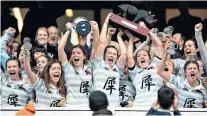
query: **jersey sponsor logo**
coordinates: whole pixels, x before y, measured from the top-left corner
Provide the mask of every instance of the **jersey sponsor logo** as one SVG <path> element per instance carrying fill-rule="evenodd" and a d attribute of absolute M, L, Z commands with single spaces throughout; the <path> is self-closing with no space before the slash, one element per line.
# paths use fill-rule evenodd
<path fill-rule="evenodd" d="M 152 83 L 152 79 L 151 75 L 149 75 L 145 76 L 143 79 L 142 77 L 142 82 L 141 89 L 148 88 L 148 91 L 150 91 L 150 87 L 153 86 L 154 86 L 156 85 Z"/>
<path fill-rule="evenodd" d="M 60 104 L 60 100 L 55 100 L 57 101 L 52 101 L 51 105 L 49 106 L 52 107 L 59 107 L 60 106 L 59 102 Z"/>
<path fill-rule="evenodd" d="M 89 81 L 82 81 L 80 85 L 80 93 L 85 93 L 87 96 L 89 92 Z"/>
<path fill-rule="evenodd" d="M 188 89 L 186 85 L 185 84 L 183 90 L 188 91 Z"/>
<path fill-rule="evenodd" d="M 8 98 L 7 104 L 8 103 L 10 105 L 14 105 L 16 108 L 16 106 L 20 106 L 18 103 L 18 95 L 14 94 L 10 94 Z"/>
<path fill-rule="evenodd" d="M 115 79 L 117 78 L 113 77 L 108 77 L 103 88 L 103 89 L 108 90 L 110 90 L 110 96 L 112 94 L 113 90 L 117 90 L 116 89 L 114 85 L 116 84 L 116 80 Z"/>
<path fill-rule="evenodd" d="M 193 98 L 186 98 L 186 100 L 183 107 L 186 108 L 197 108 L 193 105 L 195 105 L 195 100 L 197 99 Z"/>

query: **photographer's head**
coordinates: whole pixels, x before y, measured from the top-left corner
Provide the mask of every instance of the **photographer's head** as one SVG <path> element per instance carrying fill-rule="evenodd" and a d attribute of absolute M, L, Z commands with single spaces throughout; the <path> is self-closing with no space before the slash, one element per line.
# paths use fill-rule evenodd
<path fill-rule="evenodd" d="M 175 94 L 173 90 L 167 86 L 165 85 L 159 89 L 158 92 L 158 100 L 159 104 L 162 109 L 170 109 L 170 108 L 173 104 Z"/>
<path fill-rule="evenodd" d="M 108 105 L 108 100 L 106 94 L 101 91 L 95 91 L 91 93 L 89 97 L 89 106 L 92 111 L 97 111 L 103 109 L 107 109 Z"/>

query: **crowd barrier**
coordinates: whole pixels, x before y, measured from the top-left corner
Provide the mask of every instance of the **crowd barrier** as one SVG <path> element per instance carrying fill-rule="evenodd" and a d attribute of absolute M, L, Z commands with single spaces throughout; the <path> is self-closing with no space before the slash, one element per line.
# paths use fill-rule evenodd
<path fill-rule="evenodd" d="M 55 107 L 57 108 L 52 107 L 54 108 L 36 108 L 36 112 L 34 116 L 90 116 L 92 115 L 92 111 L 88 108 L 82 109 L 84 108 L 73 107 L 69 107 L 60 108 Z M 118 107 L 118 108 L 113 107 L 109 107 L 107 108 L 113 112 L 113 116 L 145 116 L 149 109 L 150 108 L 137 107 L 139 108 L 122 108 Z M 181 108 L 179 109 L 182 115 L 183 116 L 207 116 L 207 108 Z M 2 108 L 1 106 L 1 116 L 15 116 L 15 114 L 20 108 Z M 172 110 L 171 113 L 173 113 Z"/>

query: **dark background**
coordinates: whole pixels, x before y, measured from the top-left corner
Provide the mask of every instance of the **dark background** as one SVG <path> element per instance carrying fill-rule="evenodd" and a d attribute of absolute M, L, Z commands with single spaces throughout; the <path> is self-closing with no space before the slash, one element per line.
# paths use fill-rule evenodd
<path fill-rule="evenodd" d="M 113 9 L 115 13 L 116 11 L 117 13 L 117 6 L 121 4 L 130 4 L 135 6 L 139 9 L 144 9 L 149 11 L 153 11 L 151 12 L 156 15 L 156 17 L 159 21 L 155 26 L 160 29 L 163 30 L 166 25 L 166 18 L 165 14 L 166 8 L 177 8 L 177 6 L 178 2 L 174 1 L 167 2 L 159 1 L 154 2 L 152 1 L 1 1 L 1 31 L 2 31 L 10 26 L 16 27 L 18 26 L 14 23 L 15 19 L 10 16 L 9 13 L 10 13 L 9 8 L 17 7 L 24 8 L 30 8 L 30 9 L 26 16 L 25 15 L 23 30 L 22 28 L 21 39 L 29 34 L 30 36 L 34 36 L 35 33 L 38 27 L 44 26 L 47 27 L 53 25 L 57 26 L 56 19 L 64 14 L 65 14 L 65 9 L 68 8 L 75 10 L 83 10 L 85 9 L 90 10 L 94 10 L 94 20 L 98 22 L 100 26 L 100 15 L 101 9 Z M 207 9 L 207 2 L 201 1 L 191 1 L 193 2 L 188 2 L 189 8 L 203 9 Z"/>

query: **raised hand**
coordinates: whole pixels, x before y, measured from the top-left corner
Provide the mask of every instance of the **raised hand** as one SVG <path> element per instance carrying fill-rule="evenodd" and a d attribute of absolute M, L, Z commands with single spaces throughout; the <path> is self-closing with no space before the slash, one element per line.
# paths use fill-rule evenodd
<path fill-rule="evenodd" d="M 134 36 L 131 34 L 132 33 L 127 30 L 125 30 L 125 34 L 127 35 L 129 39 L 132 39 Z"/>
<path fill-rule="evenodd" d="M 99 31 L 99 27 L 96 21 L 90 21 L 90 26 L 91 24 L 92 31 Z"/>
<path fill-rule="evenodd" d="M 116 30 L 116 28 L 108 28 L 108 35 L 112 36 L 113 35 L 115 34 Z"/>
<path fill-rule="evenodd" d="M 11 27 L 9 27 L 7 31 L 12 34 L 14 35 L 16 31 L 17 30 Z"/>
<path fill-rule="evenodd" d="M 117 37 L 122 37 L 124 33 L 125 32 L 121 29 L 120 28 L 118 34 L 117 32 Z"/>
<path fill-rule="evenodd" d="M 194 30 L 195 28 L 195 32 L 201 32 L 203 27 L 204 26 L 200 23 L 198 23 L 197 25 L 196 23 Z"/>
<path fill-rule="evenodd" d="M 108 26 L 109 21 L 113 16 L 112 17 L 112 13 L 109 13 L 106 18 L 105 20 L 105 24 L 107 24 Z"/>
<path fill-rule="evenodd" d="M 65 107 L 66 103 L 66 101 L 65 97 L 62 97 L 62 98 L 59 104 L 61 108 L 62 107 Z"/>
<path fill-rule="evenodd" d="M 67 29 L 71 29 L 74 25 L 75 24 L 69 22 L 65 24 L 65 25 Z"/>

